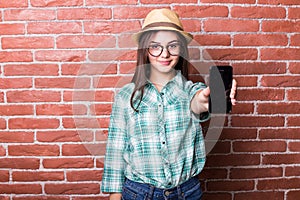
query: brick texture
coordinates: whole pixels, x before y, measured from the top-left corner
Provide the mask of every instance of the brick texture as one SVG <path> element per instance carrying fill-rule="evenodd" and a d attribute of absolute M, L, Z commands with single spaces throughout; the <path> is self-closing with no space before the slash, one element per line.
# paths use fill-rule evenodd
<path fill-rule="evenodd" d="M 193 66 L 190 70 L 191 80 L 199 80 L 199 74 L 205 76 L 208 72 L 208 67 L 213 64 L 232 65 L 234 69 L 234 76 L 238 82 L 238 103 L 227 117 L 219 135 L 214 135 L 214 129 L 209 122 L 202 125 L 207 129 L 206 138 L 216 137 L 217 141 L 208 153 L 206 166 L 199 177 L 204 193 L 203 200 L 246 200 L 251 199 L 298 200 L 300 195 L 300 119 L 299 115 L 300 111 L 300 13 L 300 0 L 200 0 L 68 0 L 0 0 L 0 200 L 39 200 L 43 199 L 68 200 L 108 200 L 108 196 L 100 192 L 108 124 L 114 97 L 119 88 L 130 81 L 135 67 L 136 54 L 135 45 L 130 38 L 131 33 L 136 31 L 140 28 L 142 20 L 151 9 L 166 7 L 177 11 L 181 17 L 185 29 L 193 34 L 195 40 L 191 43 L 190 50 Z M 207 140 L 208 147 L 211 142 Z"/>

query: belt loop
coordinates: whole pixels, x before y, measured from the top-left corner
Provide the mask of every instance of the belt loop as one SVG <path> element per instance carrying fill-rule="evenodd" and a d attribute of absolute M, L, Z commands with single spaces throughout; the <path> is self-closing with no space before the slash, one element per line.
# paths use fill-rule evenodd
<path fill-rule="evenodd" d="M 152 200 L 153 198 L 152 199 L 153 196 L 155 187 L 150 185 L 149 192 L 147 196 L 147 200 Z"/>
<path fill-rule="evenodd" d="M 178 200 L 183 200 L 183 193 L 182 195 L 181 185 L 177 186 L 177 188 Z"/>

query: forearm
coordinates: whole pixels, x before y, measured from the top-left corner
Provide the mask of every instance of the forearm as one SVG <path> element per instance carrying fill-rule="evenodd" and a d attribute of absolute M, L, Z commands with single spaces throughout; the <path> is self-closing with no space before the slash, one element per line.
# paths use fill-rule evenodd
<path fill-rule="evenodd" d="M 121 193 L 111 193 L 109 199 L 110 200 L 121 200 Z"/>

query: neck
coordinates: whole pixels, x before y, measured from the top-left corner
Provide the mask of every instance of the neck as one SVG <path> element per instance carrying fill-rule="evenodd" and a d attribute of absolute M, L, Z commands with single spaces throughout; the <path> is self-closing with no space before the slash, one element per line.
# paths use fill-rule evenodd
<path fill-rule="evenodd" d="M 172 72 L 166 73 L 156 73 L 152 71 L 150 74 L 150 80 L 156 87 L 159 91 L 172 79 L 175 77 L 176 73 L 176 71 L 174 70 L 170 71 Z"/>

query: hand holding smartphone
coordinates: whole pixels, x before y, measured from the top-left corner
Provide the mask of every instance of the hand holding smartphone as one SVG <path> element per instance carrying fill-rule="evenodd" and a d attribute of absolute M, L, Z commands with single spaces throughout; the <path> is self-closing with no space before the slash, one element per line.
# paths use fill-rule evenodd
<path fill-rule="evenodd" d="M 209 106 L 209 112 L 212 113 L 216 113 L 220 114 L 225 113 L 230 113 L 232 109 L 232 106 L 230 97 L 230 93 L 232 85 L 233 74 L 233 70 L 231 66 L 211 66 L 209 72 L 209 85 L 210 89 Z"/>

